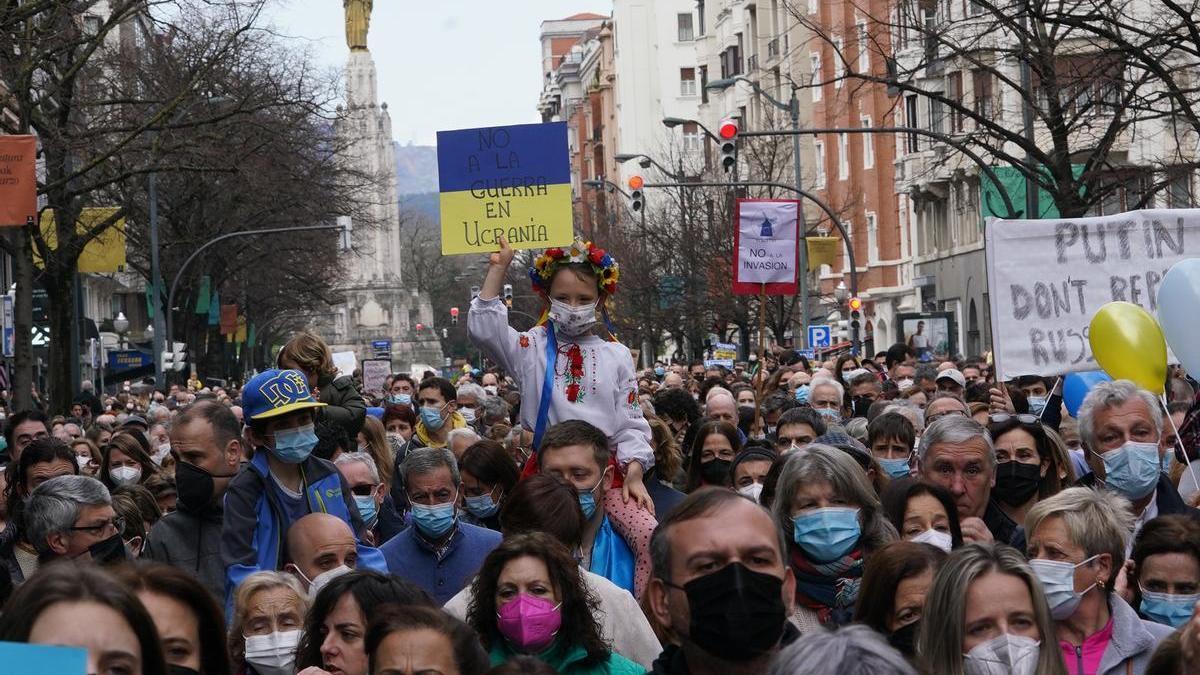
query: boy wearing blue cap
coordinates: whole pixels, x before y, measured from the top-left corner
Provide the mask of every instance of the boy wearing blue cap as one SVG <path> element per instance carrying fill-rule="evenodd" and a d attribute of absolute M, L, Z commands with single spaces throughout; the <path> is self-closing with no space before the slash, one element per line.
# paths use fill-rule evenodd
<path fill-rule="evenodd" d="M 248 464 L 231 482 L 225 498 L 224 523 L 221 538 L 221 553 L 226 572 L 226 614 L 231 613 L 233 591 L 249 575 L 260 570 L 277 570 L 283 567 L 286 550 L 285 536 L 292 523 L 310 513 L 327 513 L 345 520 L 355 533 L 358 544 L 358 567 L 386 572 L 386 563 L 378 550 L 362 543 L 368 531 L 353 501 L 353 496 L 333 464 L 311 454 L 318 440 L 314 430 L 315 409 L 325 405 L 314 400 L 309 391 L 306 378 L 299 371 L 271 369 L 252 378 L 243 389 L 242 404 L 247 427 L 246 435 L 255 452 Z"/>

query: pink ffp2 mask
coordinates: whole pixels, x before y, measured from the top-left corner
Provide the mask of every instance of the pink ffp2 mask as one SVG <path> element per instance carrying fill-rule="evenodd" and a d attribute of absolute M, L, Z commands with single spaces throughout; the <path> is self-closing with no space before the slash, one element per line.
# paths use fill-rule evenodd
<path fill-rule="evenodd" d="M 497 613 L 499 631 L 506 639 L 520 650 L 531 653 L 539 652 L 551 644 L 561 625 L 561 605 L 554 605 L 550 601 L 522 593 L 514 599 L 500 607 Z"/>

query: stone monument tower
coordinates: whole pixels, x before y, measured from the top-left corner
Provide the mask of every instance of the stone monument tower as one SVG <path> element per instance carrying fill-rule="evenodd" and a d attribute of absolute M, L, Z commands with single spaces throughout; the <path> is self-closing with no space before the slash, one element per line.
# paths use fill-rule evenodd
<path fill-rule="evenodd" d="M 345 70 L 346 100 L 334 129 L 343 151 L 341 160 L 373 178 L 372 189 L 366 192 L 362 206 L 370 215 L 370 226 L 356 227 L 350 221 L 350 250 L 340 252 L 344 281 L 338 289 L 344 301 L 333 308 L 332 320 L 319 328 L 334 351 L 353 351 L 360 360 L 381 354 L 380 345 L 387 340 L 393 371 L 409 371 L 415 365 L 439 367 L 444 364 L 440 344 L 432 331 L 433 313 L 428 297 L 405 285 L 401 276 L 400 231 L 392 126 L 387 104 L 378 102 L 375 62 L 366 45 L 373 0 L 344 0 L 347 46 L 351 49 Z M 417 332 L 418 323 L 426 327 Z"/>

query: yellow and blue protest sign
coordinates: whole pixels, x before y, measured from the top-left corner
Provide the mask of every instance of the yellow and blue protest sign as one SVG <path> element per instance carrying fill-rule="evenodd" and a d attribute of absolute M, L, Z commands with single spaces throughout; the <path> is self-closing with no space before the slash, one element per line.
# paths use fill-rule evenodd
<path fill-rule="evenodd" d="M 570 244 L 573 240 L 572 192 L 566 122 L 554 122 L 437 132 L 442 244 L 442 255 L 486 252 L 499 250 L 499 237 L 503 234 L 514 249 L 543 248 Z"/>

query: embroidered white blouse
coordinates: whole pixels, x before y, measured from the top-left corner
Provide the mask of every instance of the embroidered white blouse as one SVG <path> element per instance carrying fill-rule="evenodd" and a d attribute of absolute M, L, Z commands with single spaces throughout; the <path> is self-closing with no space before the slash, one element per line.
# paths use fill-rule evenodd
<path fill-rule="evenodd" d="M 637 393 L 637 384 L 632 355 L 629 349 L 618 342 L 610 342 L 590 334 L 571 339 L 556 333 L 557 351 L 554 365 L 553 392 L 548 414 L 548 426 L 567 420 L 583 420 L 597 427 L 607 436 L 622 468 L 635 459 L 647 470 L 654 465 L 651 430 L 643 415 Z M 467 321 L 469 335 L 474 345 L 511 375 L 518 385 L 521 396 L 521 423 L 526 429 L 535 430 L 547 365 L 546 352 L 547 331 L 543 325 L 526 332 L 519 332 L 508 325 L 508 309 L 499 297 L 487 301 L 475 296 L 472 301 Z"/>

